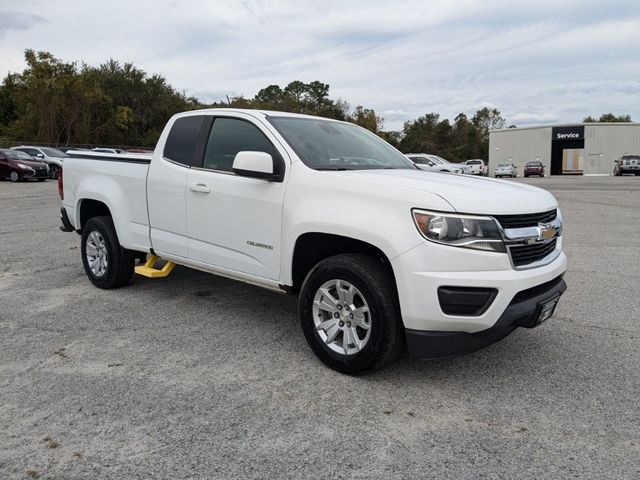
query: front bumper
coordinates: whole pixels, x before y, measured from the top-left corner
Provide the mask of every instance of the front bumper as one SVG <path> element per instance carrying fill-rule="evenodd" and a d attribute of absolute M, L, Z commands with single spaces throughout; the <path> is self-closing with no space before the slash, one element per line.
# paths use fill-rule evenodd
<path fill-rule="evenodd" d="M 450 357 L 472 352 L 494 343 L 510 334 L 518 327 L 532 328 L 537 325 L 537 321 L 542 305 L 561 296 L 567 288 L 562 276 L 558 277 L 544 284 L 522 291 L 515 295 L 496 323 L 490 328 L 473 333 L 450 331 L 426 331 L 406 329 L 406 337 L 409 353 L 414 357 L 422 359 L 433 359 Z"/>
<path fill-rule="evenodd" d="M 49 170 L 46 168 L 38 168 L 36 169 L 28 169 L 30 170 L 23 169 L 19 171 L 23 179 L 44 179 L 49 178 Z"/>

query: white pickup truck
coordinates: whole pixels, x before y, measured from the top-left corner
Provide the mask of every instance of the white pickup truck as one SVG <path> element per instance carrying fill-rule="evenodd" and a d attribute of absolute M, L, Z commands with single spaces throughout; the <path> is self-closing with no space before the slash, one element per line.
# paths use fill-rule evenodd
<path fill-rule="evenodd" d="M 562 249 L 562 219 L 555 197 L 543 190 L 522 184 L 419 170 L 398 151 L 373 134 L 353 124 L 297 114 L 251 110 L 215 109 L 181 113 L 169 119 L 152 156 L 90 152 L 69 153 L 60 180 L 62 230 L 80 232 L 82 261 L 88 278 L 99 288 L 116 288 L 128 283 L 137 269 L 144 274 L 161 270 L 141 265 L 150 254 L 156 258 L 298 296 L 301 327 L 311 348 L 324 363 L 341 372 L 355 374 L 387 364 L 407 346 L 410 354 L 420 358 L 441 358 L 473 351 L 503 338 L 519 326 L 532 328 L 549 318 L 566 286 L 562 278 L 568 264 Z"/>

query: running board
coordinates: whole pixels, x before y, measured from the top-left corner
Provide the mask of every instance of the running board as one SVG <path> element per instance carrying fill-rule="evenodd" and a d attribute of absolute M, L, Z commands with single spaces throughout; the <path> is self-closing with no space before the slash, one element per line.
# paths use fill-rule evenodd
<path fill-rule="evenodd" d="M 155 255 L 150 255 L 150 256 L 144 265 L 140 265 L 135 267 L 135 273 L 146 277 L 153 278 L 161 278 L 166 277 L 170 274 L 173 269 L 175 265 L 173 261 L 167 261 L 161 269 L 156 269 L 155 264 L 159 259 L 159 257 Z"/>

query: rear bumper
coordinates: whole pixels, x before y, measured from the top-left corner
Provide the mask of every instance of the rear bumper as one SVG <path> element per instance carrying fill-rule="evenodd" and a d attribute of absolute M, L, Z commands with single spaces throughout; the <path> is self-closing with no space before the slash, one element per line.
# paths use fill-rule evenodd
<path fill-rule="evenodd" d="M 542 304 L 562 295 L 567 287 L 561 275 L 546 283 L 518 292 L 513 298 L 496 323 L 491 328 L 472 333 L 456 331 L 430 331 L 407 329 L 406 334 L 407 345 L 410 355 L 422 359 L 433 359 L 451 357 L 475 351 L 496 342 L 510 334 L 518 327 L 532 328 L 536 325 Z"/>

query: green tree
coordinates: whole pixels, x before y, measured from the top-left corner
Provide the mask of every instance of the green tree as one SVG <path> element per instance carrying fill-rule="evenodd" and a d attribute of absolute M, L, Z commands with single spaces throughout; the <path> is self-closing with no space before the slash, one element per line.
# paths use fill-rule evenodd
<path fill-rule="evenodd" d="M 588 116 L 583 119 L 583 123 L 617 123 L 632 122 L 631 115 L 616 115 L 612 113 L 604 113 L 596 120 L 593 116 Z"/>

